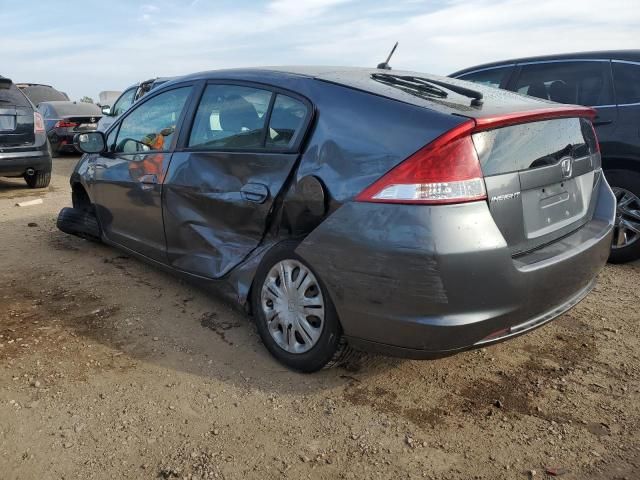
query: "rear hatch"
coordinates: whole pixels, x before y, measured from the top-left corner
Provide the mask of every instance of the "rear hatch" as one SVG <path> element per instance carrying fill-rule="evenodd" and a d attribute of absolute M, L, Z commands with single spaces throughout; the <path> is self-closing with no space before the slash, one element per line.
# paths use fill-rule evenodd
<path fill-rule="evenodd" d="M 513 256 L 518 256 L 545 245 L 565 236 L 579 228 L 592 218 L 595 205 L 594 190 L 601 175 L 600 158 L 596 137 L 589 119 L 575 118 L 553 118 L 472 133 L 472 138 L 478 155 L 485 180 L 489 205 L 493 217 L 509 246 Z"/>
<path fill-rule="evenodd" d="M 101 110 L 95 105 L 90 103 L 78 102 L 48 102 L 49 109 L 47 115 L 49 116 L 48 120 L 56 120 L 54 127 L 58 135 L 73 135 L 76 133 L 92 130 L 96 130 L 98 122 L 101 117 Z"/>
<path fill-rule="evenodd" d="M 0 147 L 15 147 L 33 144 L 35 140 L 34 129 L 34 113 L 33 108 L 29 102 L 16 86 L 11 83 L 9 79 L 0 78 Z"/>
<path fill-rule="evenodd" d="M 460 124 L 442 135 L 404 161 L 358 195 L 357 200 L 402 203 L 458 203 L 486 199 L 495 222 L 501 231 L 514 258 L 553 242 L 573 232 L 592 219 L 596 199 L 593 193 L 601 175 L 600 152 L 590 119 L 596 112 L 585 107 L 563 105 L 455 79 L 424 75 L 413 72 L 326 69 L 315 74 L 318 79 L 342 84 L 407 103 L 425 107 L 452 117 L 460 117 Z"/>

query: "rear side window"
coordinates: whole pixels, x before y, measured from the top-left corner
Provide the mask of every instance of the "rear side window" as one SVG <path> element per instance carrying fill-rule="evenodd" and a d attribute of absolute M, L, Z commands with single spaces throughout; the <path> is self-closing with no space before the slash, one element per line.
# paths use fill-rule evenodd
<path fill-rule="evenodd" d="M 640 103 L 640 64 L 623 63 L 614 61 L 612 64 L 617 104 L 621 105 L 628 104 Z"/>
<path fill-rule="evenodd" d="M 188 145 L 191 148 L 196 148 L 204 150 L 262 148 L 267 114 L 271 100 L 272 92 L 265 90 L 236 85 L 222 85 L 216 84 L 207 86 L 200 102 L 195 118 Z"/>
<path fill-rule="evenodd" d="M 575 61 L 571 62 L 555 62 L 523 65 L 515 87 L 516 92 L 561 103 L 584 105 L 588 106 L 609 105 L 613 103 L 613 97 L 609 69 L 609 62 L 593 61 Z"/>
<path fill-rule="evenodd" d="M 463 80 L 470 81 L 476 83 L 492 87 L 499 88 L 506 76 L 510 71 L 511 67 L 502 67 L 498 68 L 493 68 L 461 75 L 456 78 Z"/>
<path fill-rule="evenodd" d="M 4 106 L 9 106 L 27 107 L 31 108 L 31 105 L 23 93 L 13 84 L 8 84 L 4 82 L 0 82 L 0 109 Z"/>
<path fill-rule="evenodd" d="M 305 104 L 293 98 L 280 94 L 279 93 L 276 97 L 270 119 L 269 130 L 266 141 L 266 147 L 289 148 L 294 144 L 299 134 L 307 116 L 307 108 Z"/>

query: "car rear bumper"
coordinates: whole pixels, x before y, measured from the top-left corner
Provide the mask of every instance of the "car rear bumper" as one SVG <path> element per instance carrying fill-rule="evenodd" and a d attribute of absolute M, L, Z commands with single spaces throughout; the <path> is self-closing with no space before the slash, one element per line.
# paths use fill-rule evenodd
<path fill-rule="evenodd" d="M 323 280 L 336 306 L 345 334 L 354 345 L 391 354 L 415 358 L 428 358 L 500 341 L 525 332 L 544 324 L 572 307 L 587 294 L 608 257 L 615 212 L 615 199 L 604 177 L 596 188 L 597 202 L 592 220 L 576 231 L 562 239 L 528 254 L 513 258 L 503 237 L 494 222 L 486 202 L 446 206 L 387 205 L 355 202 L 343 205 L 305 239 L 296 251 L 313 266 Z"/>
<path fill-rule="evenodd" d="M 74 145 L 74 139 L 75 133 L 59 132 L 54 131 L 49 134 L 49 139 L 51 144 L 55 151 L 64 152 L 77 152 L 77 151 Z"/>
<path fill-rule="evenodd" d="M 21 176 L 30 168 L 39 171 L 51 171 L 51 158 L 48 151 L 46 148 L 31 151 L 9 152 L 4 152 L 0 153 L 0 176 Z"/>

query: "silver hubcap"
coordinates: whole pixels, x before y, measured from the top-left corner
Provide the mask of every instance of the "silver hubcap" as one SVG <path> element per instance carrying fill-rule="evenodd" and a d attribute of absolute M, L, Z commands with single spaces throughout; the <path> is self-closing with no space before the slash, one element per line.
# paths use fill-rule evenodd
<path fill-rule="evenodd" d="M 318 341 L 323 330 L 325 315 L 325 307 L 321 288 L 314 274 L 304 265 L 299 261 L 287 259 L 279 262 L 272 267 L 265 280 L 261 292 L 261 306 L 266 318 L 268 329 L 272 337 L 281 348 L 287 352 L 299 354 L 309 351 Z"/>
<path fill-rule="evenodd" d="M 640 237 L 640 199 L 633 193 L 625 189 L 618 187 L 612 187 L 617 200 L 617 207 L 613 241 L 612 242 L 612 248 L 624 248 L 636 242 Z"/>

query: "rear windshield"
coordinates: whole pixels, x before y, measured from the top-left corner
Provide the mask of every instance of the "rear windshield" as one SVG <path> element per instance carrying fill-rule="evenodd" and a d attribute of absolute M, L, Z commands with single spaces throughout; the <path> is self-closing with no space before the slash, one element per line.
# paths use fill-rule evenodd
<path fill-rule="evenodd" d="M 54 101 L 66 101 L 70 99 L 63 93 L 51 87 L 45 86 L 30 86 L 24 88 L 23 91 L 36 106 L 41 102 Z"/>
<path fill-rule="evenodd" d="M 488 176 L 542 167 L 555 164 L 563 157 L 568 156 L 575 158 L 580 158 L 595 152 L 597 147 L 594 133 L 588 120 L 576 118 L 566 118 L 526 123 L 473 134 L 473 139 L 481 164 L 484 175 Z"/>
<path fill-rule="evenodd" d="M 88 115 L 92 116 L 101 115 L 101 111 L 99 107 L 93 104 L 82 102 L 78 102 L 76 103 L 72 102 L 66 103 L 59 104 L 50 104 L 57 115 L 62 116 L 79 116 Z"/>
<path fill-rule="evenodd" d="M 0 83 L 0 108 L 10 105 L 14 106 L 25 107 L 32 107 L 27 99 L 17 87 L 13 84 Z"/>

